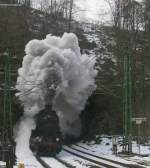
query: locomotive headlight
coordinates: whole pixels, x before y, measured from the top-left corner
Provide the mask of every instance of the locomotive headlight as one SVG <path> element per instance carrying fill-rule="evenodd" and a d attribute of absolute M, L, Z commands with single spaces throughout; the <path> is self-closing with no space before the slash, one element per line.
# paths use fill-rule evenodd
<path fill-rule="evenodd" d="M 56 138 L 57 143 L 60 139 L 58 138 Z"/>

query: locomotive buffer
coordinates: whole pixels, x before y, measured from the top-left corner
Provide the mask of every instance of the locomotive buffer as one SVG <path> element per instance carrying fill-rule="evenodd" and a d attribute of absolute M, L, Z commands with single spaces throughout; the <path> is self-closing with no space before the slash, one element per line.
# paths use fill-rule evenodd
<path fill-rule="evenodd" d="M 5 61 L 4 64 L 4 82 L 5 80 L 4 87 L 4 104 L 2 117 L 3 117 L 2 129 L 1 133 L 0 148 L 0 160 L 3 160 L 1 161 L 6 162 L 6 168 L 13 168 L 13 166 L 15 162 L 15 144 L 13 140 L 13 134 L 12 117 L 11 100 L 11 78 L 10 71 L 11 69 L 10 64 L 11 66 L 10 56 L 8 52 L 4 53 L 3 56 Z"/>

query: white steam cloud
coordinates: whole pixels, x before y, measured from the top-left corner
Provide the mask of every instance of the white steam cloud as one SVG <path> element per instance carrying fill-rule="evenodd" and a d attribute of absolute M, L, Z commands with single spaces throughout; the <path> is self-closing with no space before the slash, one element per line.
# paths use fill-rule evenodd
<path fill-rule="evenodd" d="M 49 35 L 43 40 L 33 40 L 28 43 L 25 50 L 26 54 L 23 60 L 22 66 L 18 72 L 19 74 L 16 87 L 19 92 L 17 95 L 21 101 L 24 107 L 24 115 L 20 122 L 18 127 L 16 127 L 16 138 L 17 146 L 16 151 L 19 156 L 21 155 L 19 151 L 23 151 L 22 156 L 24 153 L 28 153 L 29 147 L 29 140 L 31 132 L 35 127 L 34 116 L 44 109 L 46 105 L 52 105 L 53 110 L 55 110 L 59 118 L 61 131 L 65 135 L 79 136 L 81 132 L 81 124 L 79 114 L 84 109 L 86 102 L 88 98 L 96 88 L 95 81 L 95 77 L 97 73 L 94 67 L 96 62 L 95 57 L 89 57 L 86 55 L 81 55 L 78 40 L 75 34 L 71 33 L 64 33 L 62 38 Z M 25 150 L 20 150 L 23 148 Z"/>

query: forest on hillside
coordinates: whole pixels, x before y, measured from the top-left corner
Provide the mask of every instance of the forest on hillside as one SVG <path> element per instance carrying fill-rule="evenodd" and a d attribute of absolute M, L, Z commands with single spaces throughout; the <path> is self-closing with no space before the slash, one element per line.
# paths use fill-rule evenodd
<path fill-rule="evenodd" d="M 3 101 L 4 71 L 4 60 L 3 53 L 8 48 L 12 57 L 12 69 L 11 73 L 12 79 L 12 86 L 15 87 L 17 76 L 17 70 L 21 65 L 24 54 L 24 49 L 27 42 L 33 39 L 43 39 L 48 34 L 62 36 L 64 32 L 72 32 L 77 35 L 82 54 L 93 55 L 96 57 L 96 68 L 98 72 L 96 79 L 97 88 L 88 100 L 85 109 L 81 112 L 82 128 L 82 133 L 84 138 L 90 138 L 98 134 L 123 134 L 123 74 L 124 55 L 131 55 L 132 75 L 132 101 L 133 117 L 147 117 L 148 121 L 150 118 L 149 110 L 150 110 L 150 29 L 150 0 L 144 0 L 140 2 L 134 0 L 106 0 L 110 7 L 111 17 L 111 24 L 101 24 L 81 22 L 74 19 L 74 14 L 78 9 L 74 4 L 74 0 L 63 0 L 59 1 L 53 0 L 50 1 L 44 0 L 39 4 L 38 9 L 33 6 L 31 0 L 6 0 L 0 0 L 0 96 L 0 106 L 3 107 Z M 14 93 L 18 92 L 14 89 L 12 92 L 12 104 L 14 125 L 18 121 L 23 112 L 23 107 Z M 144 136 L 149 136 L 150 122 L 145 122 L 142 127 L 142 132 Z M 137 130 L 133 127 L 133 132 L 136 136 Z M 19 4 L 15 6 L 3 5 L 6 4 Z M 0 110 L 0 115 L 2 115 L 3 109 L 2 107 Z M 1 120 L 0 125 L 3 123 Z"/>

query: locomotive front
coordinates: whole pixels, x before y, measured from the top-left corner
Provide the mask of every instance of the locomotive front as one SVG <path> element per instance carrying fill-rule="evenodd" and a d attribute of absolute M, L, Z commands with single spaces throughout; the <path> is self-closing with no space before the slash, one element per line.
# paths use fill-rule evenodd
<path fill-rule="evenodd" d="M 41 111 L 36 117 L 36 121 L 37 125 L 35 130 L 33 130 L 30 139 L 30 147 L 33 152 L 35 155 L 44 156 L 54 156 L 60 152 L 62 147 L 62 140 L 60 131 L 59 126 L 59 121 L 57 116 L 55 112 L 49 109 L 52 109 L 48 106 L 46 106 L 45 110 Z"/>

